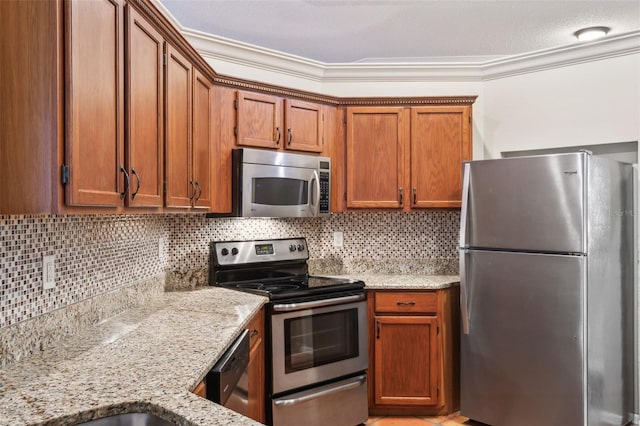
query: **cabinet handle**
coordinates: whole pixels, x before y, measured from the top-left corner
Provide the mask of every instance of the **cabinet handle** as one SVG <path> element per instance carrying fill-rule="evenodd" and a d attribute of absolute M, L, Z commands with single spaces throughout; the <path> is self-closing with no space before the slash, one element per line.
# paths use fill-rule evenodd
<path fill-rule="evenodd" d="M 250 338 L 252 338 L 259 334 L 258 330 L 257 329 L 253 329 L 250 334 Z"/>
<path fill-rule="evenodd" d="M 381 325 L 380 320 L 377 320 L 376 331 L 376 338 L 379 339 L 380 337 L 380 331 Z"/>
<path fill-rule="evenodd" d="M 281 132 L 279 127 L 276 127 L 277 137 L 276 141 L 275 141 L 277 146 L 278 145 L 279 145 L 281 137 Z"/>
<path fill-rule="evenodd" d="M 413 188 L 413 205 L 416 205 L 417 203 L 417 189 L 415 188 Z"/>
<path fill-rule="evenodd" d="M 287 129 L 288 133 L 288 140 L 287 144 L 290 146 L 291 145 L 293 136 L 291 128 L 289 128 Z"/>
<path fill-rule="evenodd" d="M 399 189 L 399 203 L 401 207 L 403 204 L 403 189 L 401 186 Z"/>
<path fill-rule="evenodd" d="M 192 194 L 189 198 L 190 201 L 193 202 L 196 195 L 197 191 L 195 184 L 196 183 L 192 180 L 190 180 L 189 183 L 191 185 L 192 189 Z"/>
<path fill-rule="evenodd" d="M 396 301 L 397 305 L 402 306 L 412 306 L 416 304 L 416 302 L 414 301 Z"/>
<path fill-rule="evenodd" d="M 141 180 L 139 174 L 137 174 L 137 173 L 133 167 L 132 166 L 131 172 L 132 170 L 132 174 L 136 177 L 137 181 L 137 187 L 133 194 L 131 196 L 131 200 L 134 200 L 136 196 L 140 189 L 141 185 Z"/>
<path fill-rule="evenodd" d="M 195 196 L 194 203 L 196 203 L 200 198 L 202 193 L 202 189 L 198 181 L 196 181 L 194 182 L 197 190 L 197 195 Z"/>
<path fill-rule="evenodd" d="M 123 174 L 124 172 L 125 180 L 125 184 L 123 192 L 120 193 L 120 197 L 123 201 L 125 199 L 127 191 L 128 191 L 130 182 L 129 177 L 129 175 L 123 165 L 120 166 L 120 170 Z"/>

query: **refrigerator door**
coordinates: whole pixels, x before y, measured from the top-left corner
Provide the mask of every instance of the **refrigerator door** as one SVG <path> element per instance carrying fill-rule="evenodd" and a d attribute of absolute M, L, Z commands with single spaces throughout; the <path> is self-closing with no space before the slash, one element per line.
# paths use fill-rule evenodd
<path fill-rule="evenodd" d="M 464 254 L 466 270 L 466 297 L 469 333 L 461 336 L 461 415 L 496 426 L 582 425 L 584 417 L 583 392 L 583 347 L 585 256 L 576 256 L 466 250 Z"/>
<path fill-rule="evenodd" d="M 585 193 L 586 166 L 589 156 L 584 153 L 565 154 L 476 161 L 465 164 L 468 184 L 468 198 L 463 201 L 463 218 L 467 221 L 460 226 L 465 232 L 461 237 L 462 247 L 562 253 L 586 253 L 584 226 L 586 220 Z"/>

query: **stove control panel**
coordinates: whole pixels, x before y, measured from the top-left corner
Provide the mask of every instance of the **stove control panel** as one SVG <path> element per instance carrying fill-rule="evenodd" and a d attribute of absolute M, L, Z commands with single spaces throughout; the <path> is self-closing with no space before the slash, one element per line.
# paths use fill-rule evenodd
<path fill-rule="evenodd" d="M 306 240 L 303 238 L 296 238 L 292 239 L 264 240 L 242 241 L 224 241 L 212 242 L 210 247 L 212 260 L 218 265 L 236 265 L 265 262 L 269 262 L 289 260 L 307 260 L 309 256 Z"/>

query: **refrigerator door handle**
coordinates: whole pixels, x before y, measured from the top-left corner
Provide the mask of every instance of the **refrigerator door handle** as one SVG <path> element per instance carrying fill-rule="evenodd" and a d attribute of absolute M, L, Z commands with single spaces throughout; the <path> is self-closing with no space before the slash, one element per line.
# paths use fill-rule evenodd
<path fill-rule="evenodd" d="M 464 334 L 469 334 L 469 315 L 468 304 L 467 302 L 469 298 L 468 295 L 468 289 L 466 277 L 466 264 L 465 260 L 467 252 L 468 251 L 464 249 L 460 249 L 459 253 L 460 269 L 460 304 L 461 312 L 462 330 Z"/>
<path fill-rule="evenodd" d="M 470 177 L 470 164 L 465 162 L 463 170 L 463 176 L 462 197 L 460 235 L 459 248 L 467 248 L 467 224 L 468 202 L 469 195 Z"/>

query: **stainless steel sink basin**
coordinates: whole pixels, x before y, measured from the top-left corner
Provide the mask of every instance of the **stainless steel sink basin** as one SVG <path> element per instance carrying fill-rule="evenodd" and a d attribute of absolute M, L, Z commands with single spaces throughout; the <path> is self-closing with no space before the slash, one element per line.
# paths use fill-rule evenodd
<path fill-rule="evenodd" d="M 172 423 L 153 414 L 147 413 L 128 413 L 126 414 L 121 414 L 102 418 L 83 423 L 79 425 L 98 426 L 172 426 Z"/>

